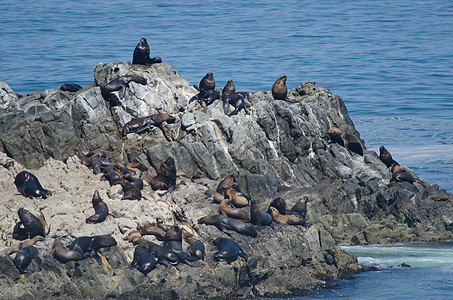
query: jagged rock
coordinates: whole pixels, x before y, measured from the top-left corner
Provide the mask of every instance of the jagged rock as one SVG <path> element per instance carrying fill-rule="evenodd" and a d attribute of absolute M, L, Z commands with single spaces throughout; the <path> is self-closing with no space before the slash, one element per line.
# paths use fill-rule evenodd
<path fill-rule="evenodd" d="M 252 92 L 249 101 L 251 106 L 231 117 L 225 116 L 221 100 L 217 100 L 206 108 L 188 100 L 199 92 L 167 64 L 162 63 L 145 66 L 114 62 L 98 64 L 94 72 L 95 82 L 74 93 L 50 90 L 19 96 L 4 83 L 0 83 L 0 186 L 3 198 L 0 213 L 4 218 L 0 228 L 0 250 L 13 245 L 12 229 L 16 223 L 18 207 L 24 207 L 34 213 L 42 212 L 51 228 L 50 236 L 35 244 L 43 260 L 43 271 L 37 271 L 20 281 L 10 262 L 12 256 L 0 255 L 0 298 L 42 298 L 46 297 L 109 298 L 187 298 L 189 294 L 202 298 L 246 298 L 297 294 L 325 286 L 329 280 L 344 277 L 361 270 L 355 258 L 346 254 L 335 244 L 368 244 L 413 241 L 433 241 L 453 238 L 452 195 L 436 185 L 390 182 L 391 173 L 374 152 L 365 149 L 362 157 L 335 143 L 329 143 L 325 135 L 330 127 L 335 126 L 360 138 L 341 98 L 331 94 L 329 90 L 307 82 L 289 92 L 294 104 L 273 99 L 270 92 Z M 145 277 L 136 270 L 128 270 L 126 260 L 131 262 L 134 246 L 122 238 L 141 224 L 152 221 L 172 225 L 175 220 L 204 241 L 208 254 L 217 251 L 211 242 L 218 237 L 234 238 L 249 256 L 249 260 L 232 263 L 215 263 L 209 254 L 205 264 L 197 261 L 195 267 L 180 264 L 175 268 L 159 266 Z M 258 237 L 253 239 L 230 231 L 221 232 L 213 226 L 198 224 L 199 217 L 218 213 L 218 205 L 205 198 L 206 189 L 215 189 L 219 181 L 228 174 L 233 174 L 238 184 L 238 189 L 258 202 L 262 210 L 266 210 L 271 200 L 279 196 L 285 198 L 289 208 L 304 196 L 308 196 L 308 228 L 280 225 L 258 229 Z M 169 155 L 174 156 L 179 174 L 176 188 L 173 192 L 153 191 L 145 181 L 142 200 L 122 201 L 121 188 L 100 180 L 102 174 L 96 175 L 72 155 L 75 148 L 94 151 L 104 150 L 110 160 L 122 162 L 139 162 L 142 170 L 151 177 Z M 119 242 L 117 247 L 104 253 L 112 269 L 89 260 L 60 264 L 50 256 L 53 238 L 58 236 L 66 247 L 76 236 L 110 234 Z M 45 187 L 54 193 L 47 199 L 27 199 L 18 194 L 13 184 L 15 175 L 25 169 L 31 169 Z M 145 116 L 161 112 L 176 115 L 176 122 L 150 128 L 143 133 L 121 137 L 122 126 L 133 118 Z M 117 77 L 131 73 L 139 74 L 147 79 L 146 85 L 130 82 L 122 99 L 116 91 L 111 94 L 117 105 L 109 107 L 101 95 L 100 88 Z M 84 220 L 92 214 L 91 197 L 96 189 L 112 214 L 101 224 L 86 224 Z M 205 177 L 202 184 L 191 181 L 193 175 Z"/>

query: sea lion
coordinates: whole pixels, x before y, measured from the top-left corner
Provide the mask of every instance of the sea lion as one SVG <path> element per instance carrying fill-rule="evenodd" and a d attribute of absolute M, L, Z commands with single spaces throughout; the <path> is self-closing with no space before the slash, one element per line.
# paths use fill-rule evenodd
<path fill-rule="evenodd" d="M 234 208 L 229 205 L 231 199 L 225 199 L 220 203 L 219 208 L 219 213 L 225 216 L 233 218 L 242 220 L 246 222 L 250 221 L 249 217 L 246 212 L 238 208 Z"/>
<path fill-rule="evenodd" d="M 141 39 L 134 50 L 132 64 L 151 65 L 154 63 L 161 63 L 162 61 L 160 57 L 156 57 L 150 58 L 150 48 L 147 42 L 146 38 L 141 38 Z"/>
<path fill-rule="evenodd" d="M 46 234 L 43 224 L 40 219 L 27 210 L 23 208 L 19 208 L 18 213 L 20 221 L 15 226 L 13 230 L 13 239 L 24 240 L 29 238 L 33 238 L 39 235 L 45 238 Z"/>
<path fill-rule="evenodd" d="M 295 103 L 296 102 L 289 99 L 288 100 L 287 94 L 288 90 L 286 84 L 287 76 L 285 75 L 276 80 L 273 85 L 272 88 L 272 95 L 275 100 L 283 100 L 289 102 Z"/>
<path fill-rule="evenodd" d="M 133 260 L 130 265 L 129 268 L 131 269 L 136 268 L 142 273 L 146 276 L 146 275 L 154 269 L 157 265 L 157 259 L 150 253 L 148 249 L 148 245 L 144 244 L 140 244 L 142 245 L 137 245 L 134 251 L 134 255 Z"/>
<path fill-rule="evenodd" d="M 333 142 L 335 142 L 362 156 L 363 156 L 363 147 L 360 141 L 355 135 L 347 133 L 344 133 L 340 128 L 336 127 L 333 127 L 329 129 L 327 133 L 327 137 Z"/>
<path fill-rule="evenodd" d="M 298 214 L 284 215 L 280 214 L 276 207 L 269 207 L 269 212 L 272 217 L 273 221 L 279 224 L 298 225 L 306 225 L 306 222 L 304 218 Z"/>
<path fill-rule="evenodd" d="M 300 214 L 304 219 L 306 219 L 307 209 L 308 198 L 306 197 L 305 197 L 294 204 L 290 211 L 293 212 Z"/>
<path fill-rule="evenodd" d="M 149 183 L 153 190 L 167 190 L 175 187 L 176 183 L 176 169 L 175 162 L 173 157 L 169 156 L 160 166 L 157 175 L 151 179 Z"/>
<path fill-rule="evenodd" d="M 254 227 L 254 226 L 249 223 L 245 223 L 242 221 L 221 215 L 220 213 L 216 215 L 209 215 L 198 219 L 198 223 L 201 224 L 212 225 L 216 226 L 219 230 L 224 231 L 225 229 L 232 230 L 245 235 L 253 237 L 257 237 L 257 232 Z"/>
<path fill-rule="evenodd" d="M 270 208 L 273 207 L 277 209 L 280 214 L 285 215 L 287 211 L 286 206 L 286 202 L 283 198 L 279 197 L 277 197 L 269 204 L 268 208 L 267 213 L 270 213 Z"/>
<path fill-rule="evenodd" d="M 46 199 L 48 195 L 52 195 L 52 191 L 43 188 L 38 179 L 35 175 L 27 171 L 22 171 L 16 175 L 14 183 L 19 193 L 26 197 L 32 198 L 33 197 L 39 198 Z"/>
<path fill-rule="evenodd" d="M 122 191 L 124 195 L 123 196 L 121 200 L 140 200 L 142 197 L 141 191 L 139 187 L 133 184 L 126 181 L 124 181 L 120 183 L 120 184 L 123 189 Z"/>
<path fill-rule="evenodd" d="M 392 177 L 390 181 L 394 181 L 401 182 L 405 181 L 410 183 L 412 184 L 417 181 L 417 182 L 421 182 L 418 180 L 416 180 L 412 174 L 400 165 L 392 164 L 391 167 Z"/>
<path fill-rule="evenodd" d="M 215 80 L 212 72 L 208 72 L 201 80 L 199 86 L 199 93 L 190 99 L 189 102 L 190 103 L 195 100 L 202 100 L 206 101 L 206 104 L 209 105 L 213 103 L 216 99 L 220 99 L 220 94 L 219 92 L 215 90 Z"/>
<path fill-rule="evenodd" d="M 258 203 L 254 200 L 251 201 L 250 213 L 251 217 L 250 220 L 252 224 L 260 226 L 267 226 L 271 224 L 272 222 L 272 218 L 270 214 L 265 212 L 262 212 L 259 207 Z"/>
<path fill-rule="evenodd" d="M 103 169 L 104 174 L 101 178 L 101 180 L 108 180 L 110 185 L 111 186 L 115 185 L 119 185 L 123 182 L 122 178 L 122 174 L 116 171 L 113 165 L 111 165 Z"/>
<path fill-rule="evenodd" d="M 219 251 L 214 254 L 214 261 L 226 261 L 231 264 L 233 261 L 237 260 L 238 256 L 242 256 L 246 262 L 248 260 L 248 256 L 238 244 L 234 241 L 230 239 L 226 238 L 218 238 L 213 241 L 213 244 L 217 247 Z"/>
<path fill-rule="evenodd" d="M 219 204 L 221 201 L 225 199 L 225 197 L 221 194 L 213 190 L 207 190 L 205 193 L 205 197 L 207 198 L 211 198 L 213 199 L 215 203 Z"/>
<path fill-rule="evenodd" d="M 139 176 L 134 173 L 129 173 L 125 175 L 124 174 L 123 178 L 132 184 L 136 186 L 141 190 L 143 190 L 144 186 L 144 183 L 140 176 Z"/>
<path fill-rule="evenodd" d="M 229 174 L 219 183 L 216 189 L 216 192 L 224 196 L 225 198 L 228 197 L 227 193 L 229 189 L 234 189 L 237 187 L 237 183 L 236 183 L 233 175 L 231 174 Z"/>
<path fill-rule="evenodd" d="M 95 191 L 92 197 L 92 205 L 95 211 L 95 214 L 86 219 L 86 223 L 92 224 L 96 223 L 100 223 L 106 220 L 107 215 L 109 214 L 107 204 L 101 200 L 98 190 L 95 190 Z"/>
<path fill-rule="evenodd" d="M 13 262 L 16 267 L 21 274 L 32 273 L 31 271 L 27 269 L 33 258 L 36 262 L 37 263 L 40 270 L 42 269 L 42 262 L 38 255 L 38 253 L 37 249 L 33 246 L 29 246 L 21 249 L 17 252 L 15 257 L 13 260 Z"/>
<path fill-rule="evenodd" d="M 66 83 L 62 85 L 61 85 L 60 89 L 61 91 L 76 92 L 82 88 L 80 85 L 72 83 Z"/>
<path fill-rule="evenodd" d="M 59 239 L 55 239 L 52 247 L 51 254 L 55 259 L 62 263 L 65 263 L 69 261 L 78 261 L 83 259 L 84 258 L 83 254 L 77 251 L 69 250 L 63 247 L 62 243 Z"/>
<path fill-rule="evenodd" d="M 245 195 L 236 193 L 237 192 L 233 189 L 229 189 L 227 192 L 227 194 L 228 198 L 232 200 L 231 202 L 234 206 L 239 208 L 243 207 L 248 206 L 249 202 L 247 198 Z"/>
<path fill-rule="evenodd" d="M 127 85 L 131 82 L 135 82 L 144 85 L 148 84 L 146 78 L 140 75 L 136 74 L 129 75 L 124 75 L 117 78 L 111 81 L 101 88 L 101 93 L 105 101 L 106 101 L 112 106 L 117 106 L 121 104 L 119 103 L 113 102 L 110 96 L 111 93 L 115 91 L 119 91 L 119 96 L 121 100 L 124 96 Z"/>
<path fill-rule="evenodd" d="M 229 116 L 230 116 L 234 115 L 238 113 L 240 109 L 251 106 L 249 105 L 251 104 L 246 103 L 244 97 L 242 93 L 236 93 L 234 84 L 232 80 L 229 80 L 225 86 L 222 91 L 222 97 L 224 113 Z M 234 106 L 235 108 L 230 114 L 229 110 L 229 106 L 230 104 Z"/>
<path fill-rule="evenodd" d="M 391 164 L 399 165 L 399 163 L 395 161 L 390 153 L 384 146 L 380 146 L 379 151 L 380 151 L 380 155 L 379 156 L 381 160 L 387 167 L 391 167 L 393 165 Z"/>
<path fill-rule="evenodd" d="M 76 238 L 70 245 L 69 250 L 78 252 L 83 255 L 84 258 L 99 258 L 97 251 L 101 248 L 107 247 L 111 247 L 117 245 L 116 240 L 112 236 L 108 235 L 100 235 L 98 236 L 84 236 Z"/>
<path fill-rule="evenodd" d="M 185 264 L 191 265 L 191 255 L 186 252 L 182 249 L 182 241 L 171 240 L 170 241 L 166 241 L 164 244 L 164 248 L 173 253 L 178 257 L 180 262 L 187 263 Z"/>
<path fill-rule="evenodd" d="M 150 116 L 132 119 L 132 120 L 128 122 L 123 126 L 122 135 L 124 138 L 129 133 L 141 133 L 148 129 L 151 126 L 160 126 L 163 122 L 167 122 L 169 124 L 175 123 L 176 119 L 175 117 L 169 114 L 163 113 L 158 113 Z"/>
<path fill-rule="evenodd" d="M 176 265 L 181 262 L 180 258 L 173 252 L 166 248 L 162 246 L 156 244 L 152 242 L 149 242 L 148 250 L 151 253 L 157 258 L 159 259 L 159 263 L 164 264 L 165 266 L 166 262 L 167 262 L 173 265 Z"/>
<path fill-rule="evenodd" d="M 166 240 L 167 228 L 163 226 L 165 225 L 159 224 L 150 223 L 146 223 L 137 226 L 137 230 L 139 231 L 141 235 L 154 235 L 159 241 L 163 241 Z"/>
<path fill-rule="evenodd" d="M 185 241 L 185 242 L 189 244 L 189 248 L 187 250 L 191 256 L 191 261 L 199 260 L 200 259 L 204 260 L 205 255 L 206 255 L 204 243 L 200 240 L 196 238 L 193 234 L 189 233 L 187 230 L 183 229 L 182 232 L 182 236 Z"/>

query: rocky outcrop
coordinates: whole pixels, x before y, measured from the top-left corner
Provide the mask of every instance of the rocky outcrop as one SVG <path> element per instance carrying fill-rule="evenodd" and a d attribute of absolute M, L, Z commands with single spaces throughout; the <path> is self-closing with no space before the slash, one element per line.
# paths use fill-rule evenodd
<path fill-rule="evenodd" d="M 95 82 L 74 93 L 52 90 L 19 96 L 2 82 L 0 92 L 0 173 L 0 186 L 4 191 L 0 247 L 13 246 L 12 229 L 17 219 L 17 208 L 24 207 L 36 213 L 41 211 L 51 226 L 50 236 L 36 244 L 43 259 L 43 270 L 19 279 L 19 275 L 6 255 L 0 256 L 0 268 L 4 275 L 0 280 L 2 298 L 33 297 L 38 298 L 71 295 L 78 298 L 101 297 L 197 298 L 243 298 L 301 293 L 323 286 L 331 279 L 339 278 L 360 270 L 354 257 L 347 256 L 336 244 L 368 244 L 413 241 L 445 240 L 453 237 L 452 202 L 453 196 L 435 185 L 390 182 L 391 173 L 374 152 L 365 149 L 363 157 L 327 140 L 326 133 L 333 125 L 360 138 L 341 98 L 331 94 L 329 90 L 307 82 L 289 92 L 295 104 L 273 99 L 270 92 L 254 92 L 250 97 L 251 106 L 231 117 L 225 116 L 220 99 L 207 107 L 189 101 L 198 91 L 165 63 L 143 66 L 126 63 L 101 63 L 94 70 Z M 145 277 L 136 270 L 129 270 L 126 263 L 132 258 L 133 246 L 122 238 L 143 222 L 161 222 L 171 224 L 175 221 L 202 238 L 211 253 L 216 250 L 211 241 L 220 236 L 231 236 L 249 255 L 249 261 L 239 260 L 232 264 L 212 262 L 212 253 L 204 263 L 199 262 L 194 267 L 179 265 L 175 268 L 160 266 Z M 204 190 L 213 189 L 228 174 L 234 175 L 242 192 L 257 200 L 264 211 L 270 201 L 278 196 L 285 198 L 290 207 L 303 196 L 309 197 L 308 220 L 313 225 L 308 228 L 280 225 L 259 229 L 257 238 L 248 238 L 235 233 L 222 233 L 212 226 L 196 224 L 197 218 L 217 212 L 217 205 L 204 197 Z M 121 201 L 120 186 L 110 186 L 72 156 L 76 148 L 95 151 L 104 150 L 112 161 L 141 163 L 141 170 L 155 174 L 163 160 L 171 154 L 175 159 L 178 172 L 177 188 L 170 193 L 154 192 L 147 184 L 143 192 L 145 200 Z M 54 237 L 59 237 L 66 246 L 78 235 L 113 234 L 119 245 L 105 252 L 110 268 L 89 260 L 60 264 L 49 256 Z M 14 176 L 25 168 L 33 170 L 45 188 L 55 192 L 46 200 L 29 200 L 18 194 L 13 184 Z M 146 116 L 161 112 L 176 115 L 177 122 L 149 128 L 147 132 L 121 137 L 122 126 L 133 118 Z M 147 85 L 130 82 L 122 99 L 116 91 L 111 94 L 113 106 L 108 105 L 101 95 L 100 88 L 113 79 L 125 74 L 138 74 L 147 78 Z M 114 216 L 99 224 L 87 224 L 83 221 L 92 214 L 91 197 L 96 189 Z M 197 184 L 191 179 L 194 174 L 205 178 Z"/>

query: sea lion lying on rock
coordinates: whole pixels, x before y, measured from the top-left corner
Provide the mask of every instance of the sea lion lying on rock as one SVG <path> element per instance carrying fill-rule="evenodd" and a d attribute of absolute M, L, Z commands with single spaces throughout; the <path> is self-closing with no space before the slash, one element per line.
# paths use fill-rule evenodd
<path fill-rule="evenodd" d="M 52 195 L 52 191 L 43 188 L 40 183 L 37 177 L 33 174 L 27 171 L 21 171 L 15 178 L 14 183 L 19 193 L 26 197 L 32 198 L 33 197 L 46 199 L 48 195 Z"/>

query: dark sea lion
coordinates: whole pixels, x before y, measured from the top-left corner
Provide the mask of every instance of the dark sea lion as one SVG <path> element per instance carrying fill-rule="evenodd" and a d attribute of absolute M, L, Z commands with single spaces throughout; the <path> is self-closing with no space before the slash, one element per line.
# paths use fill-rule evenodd
<path fill-rule="evenodd" d="M 190 103 L 195 100 L 202 100 L 206 101 L 206 104 L 209 105 L 213 103 L 216 99 L 220 99 L 220 94 L 219 92 L 215 90 L 215 80 L 212 72 L 208 72 L 201 80 L 199 86 L 199 93 L 195 96 L 190 99 L 189 103 Z"/>
<path fill-rule="evenodd" d="M 134 173 L 129 173 L 125 175 L 124 174 L 123 178 L 132 184 L 136 186 L 141 190 L 143 190 L 144 184 L 143 179 L 142 181 L 141 177 Z"/>
<path fill-rule="evenodd" d="M 273 207 L 277 209 L 280 214 L 285 215 L 287 210 L 286 207 L 286 202 L 283 198 L 279 197 L 277 197 L 269 204 L 268 211 L 266 212 L 270 213 L 270 208 Z"/>
<path fill-rule="evenodd" d="M 398 165 L 399 165 L 399 163 L 395 161 L 389 151 L 383 146 L 382 146 L 379 148 L 380 154 L 379 156 L 381 160 L 387 167 L 391 167 L 393 164 Z"/>
<path fill-rule="evenodd" d="M 222 97 L 224 113 L 229 116 L 230 116 L 234 115 L 238 113 L 240 109 L 250 106 L 250 104 L 246 103 L 244 97 L 242 93 L 236 93 L 235 88 L 235 86 L 232 80 L 229 80 L 225 86 L 222 91 Z M 229 106 L 230 104 L 234 106 L 235 108 L 230 114 L 229 110 Z"/>
<path fill-rule="evenodd" d="M 295 101 L 288 99 L 287 94 L 288 90 L 286 84 L 287 76 L 285 75 L 276 80 L 273 85 L 272 88 L 272 94 L 274 99 L 277 100 L 282 100 L 294 103 Z"/>
<path fill-rule="evenodd" d="M 180 262 L 187 263 L 185 264 L 191 265 L 191 260 L 192 262 L 191 256 L 189 253 L 185 252 L 182 248 L 182 241 L 171 240 L 170 241 L 166 241 L 164 244 L 164 248 L 165 248 L 170 252 L 174 253 L 179 258 Z"/>
<path fill-rule="evenodd" d="M 48 195 L 52 195 L 51 191 L 43 188 L 40 183 L 37 177 L 33 174 L 27 171 L 21 171 L 15 178 L 14 183 L 19 193 L 26 197 L 32 198 L 33 197 L 46 199 Z"/>
<path fill-rule="evenodd" d="M 115 185 L 119 185 L 123 182 L 122 178 L 122 174 L 116 171 L 113 165 L 103 168 L 104 176 L 100 179 L 103 180 L 108 180 L 110 185 L 111 186 Z"/>
<path fill-rule="evenodd" d="M 219 183 L 216 189 L 216 192 L 224 196 L 225 198 L 228 197 L 227 193 L 229 189 L 234 189 L 237 187 L 237 183 L 236 183 L 233 175 L 231 174 L 229 174 Z"/>
<path fill-rule="evenodd" d="M 215 80 L 212 72 L 208 72 L 201 80 L 199 86 L 200 94 L 201 94 L 207 91 L 215 89 Z"/>
<path fill-rule="evenodd" d="M 74 155 L 76 155 L 82 164 L 88 167 L 91 167 L 91 163 L 90 158 L 79 149 L 74 149 Z"/>
<path fill-rule="evenodd" d="M 65 249 L 60 240 L 56 239 L 55 239 L 52 247 L 51 254 L 55 259 L 62 263 L 65 263 L 69 261 L 78 261 L 83 259 L 84 258 L 83 254 L 77 251 L 76 251 Z"/>
<path fill-rule="evenodd" d="M 103 97 L 111 106 L 116 106 L 120 103 L 112 103 L 110 97 L 110 93 L 115 91 L 119 91 L 119 96 L 121 100 L 124 96 L 127 85 L 131 82 L 135 82 L 143 85 L 147 85 L 147 80 L 143 76 L 136 74 L 129 75 L 124 75 L 117 78 L 111 81 L 101 88 L 101 93 Z"/>
<path fill-rule="evenodd" d="M 158 113 L 150 116 L 132 119 L 132 120 L 128 122 L 123 126 L 122 135 L 124 138 L 129 133 L 140 133 L 146 130 L 151 126 L 160 126 L 163 122 L 167 122 L 169 124 L 175 123 L 176 119 L 175 117 L 169 114 L 163 113 Z"/>
<path fill-rule="evenodd" d="M 121 200 L 139 200 L 143 197 L 142 196 L 140 188 L 133 184 L 128 182 L 123 181 L 122 183 L 120 184 L 123 189 L 123 194 L 124 194 Z"/>
<path fill-rule="evenodd" d="M 173 252 L 166 248 L 162 246 L 156 244 L 152 242 L 149 242 L 148 250 L 151 253 L 157 258 L 158 258 L 160 263 L 165 264 L 165 262 L 167 262 L 173 265 L 176 265 L 181 262 L 180 258 Z"/>
<path fill-rule="evenodd" d="M 167 190 L 175 187 L 176 183 L 176 169 L 175 162 L 173 157 L 169 156 L 160 166 L 157 175 L 150 180 L 150 184 L 153 190 Z"/>
<path fill-rule="evenodd" d="M 33 258 L 36 262 L 37 263 L 40 270 L 42 269 L 42 262 L 38 255 L 38 253 L 37 249 L 33 246 L 29 246 L 21 249 L 17 252 L 15 257 L 13 260 L 13 262 L 16 267 L 21 274 L 32 273 L 31 271 L 27 269 Z"/>
<path fill-rule="evenodd" d="M 66 83 L 62 85 L 61 84 L 60 90 L 63 91 L 76 92 L 82 88 L 80 85 L 72 83 Z"/>
<path fill-rule="evenodd" d="M 306 222 L 304 218 L 298 214 L 284 215 L 280 214 L 276 207 L 269 207 L 269 214 L 271 215 L 274 222 L 279 224 L 296 225 L 306 225 Z"/>
<path fill-rule="evenodd" d="M 408 182 L 413 184 L 416 180 L 417 181 L 411 173 L 404 168 L 399 165 L 393 164 L 391 167 L 392 176 L 391 181 L 403 182 L 404 181 Z"/>
<path fill-rule="evenodd" d="M 360 155 L 363 156 L 363 147 L 360 141 L 355 135 L 347 133 L 344 133 L 340 128 L 336 127 L 333 127 L 328 130 L 327 135 L 328 139 L 339 144 Z"/>
<path fill-rule="evenodd" d="M 231 199 L 224 199 L 219 205 L 219 213 L 223 215 L 228 217 L 242 220 L 246 222 L 250 221 L 249 217 L 246 212 L 238 208 L 234 208 L 229 205 Z"/>
<path fill-rule="evenodd" d="M 230 239 L 224 238 L 218 238 L 213 241 L 213 244 L 217 247 L 219 251 L 214 254 L 214 260 L 217 261 L 228 261 L 226 262 L 231 263 L 236 260 L 237 260 L 238 256 L 244 257 L 245 261 L 249 260 L 248 259 L 248 256 L 238 244 L 234 241 Z"/>
<path fill-rule="evenodd" d="M 18 213 L 20 221 L 15 226 L 13 230 L 13 238 L 19 240 L 24 240 L 29 238 L 33 238 L 38 235 L 43 237 L 47 236 L 45 231 L 44 226 L 40 219 L 27 210 L 23 208 L 19 208 Z"/>
<path fill-rule="evenodd" d="M 298 213 L 304 218 L 306 218 L 307 211 L 307 207 L 308 199 L 309 198 L 305 197 L 304 198 L 300 200 L 294 204 L 290 211 L 293 212 Z"/>
<path fill-rule="evenodd" d="M 258 203 L 254 200 L 252 200 L 251 203 L 250 212 L 251 216 L 250 220 L 252 224 L 260 226 L 267 226 L 271 224 L 272 222 L 272 218 L 270 214 L 265 212 L 262 212 L 259 207 Z"/>
<path fill-rule="evenodd" d="M 76 238 L 70 245 L 69 250 L 73 250 L 82 254 L 84 258 L 92 257 L 93 258 L 97 258 L 98 256 L 96 252 L 101 248 L 107 247 L 111 247 L 117 245 L 116 240 L 112 236 L 108 235 L 101 235 L 97 236 L 84 236 Z"/>
<path fill-rule="evenodd" d="M 95 214 L 86 219 L 86 223 L 92 224 L 96 223 L 100 223 L 106 220 L 107 215 L 109 214 L 107 204 L 101 200 L 98 190 L 96 190 L 93 195 L 92 198 L 92 205 L 95 211 Z"/>
<path fill-rule="evenodd" d="M 257 237 L 257 232 L 254 227 L 254 226 L 249 223 L 246 223 L 237 219 L 226 217 L 220 214 L 215 215 L 209 215 L 198 219 L 198 223 L 201 224 L 212 225 L 216 226 L 219 230 L 224 231 L 225 229 L 232 230 L 245 235 L 253 237 Z"/>
<path fill-rule="evenodd" d="M 238 195 L 240 194 L 236 193 L 235 189 L 230 189 L 226 192 L 229 199 L 231 199 L 231 203 L 236 207 L 240 208 L 243 207 L 248 206 L 249 202 L 247 198 L 242 194 Z"/>
<path fill-rule="evenodd" d="M 134 50 L 132 64 L 150 65 L 154 63 L 161 63 L 162 61 L 160 57 L 156 57 L 150 58 L 150 48 L 147 42 L 146 38 L 141 38 L 140 42 L 139 42 Z"/>
<path fill-rule="evenodd" d="M 148 245 L 137 245 L 134 251 L 134 257 L 129 267 L 131 269 L 136 268 L 142 273 L 146 276 L 146 275 L 154 269 L 157 265 L 157 259 L 150 253 L 148 249 Z"/>
<path fill-rule="evenodd" d="M 198 239 L 192 234 L 185 230 L 182 231 L 184 240 L 189 244 L 189 247 L 187 251 L 188 251 L 191 256 L 191 261 L 194 261 L 200 259 L 204 260 L 205 255 L 206 255 L 204 243 L 200 240 Z"/>

